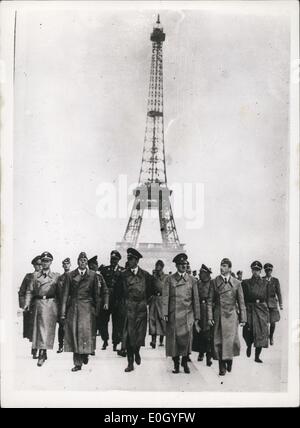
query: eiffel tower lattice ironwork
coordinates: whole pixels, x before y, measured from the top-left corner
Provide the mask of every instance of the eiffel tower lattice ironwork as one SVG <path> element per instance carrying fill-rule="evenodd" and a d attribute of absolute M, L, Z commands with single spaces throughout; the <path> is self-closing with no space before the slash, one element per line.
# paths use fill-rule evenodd
<path fill-rule="evenodd" d="M 134 247 L 145 248 L 151 244 L 144 243 L 138 244 L 138 240 L 140 232 L 145 209 L 158 210 L 162 243 L 152 244 L 152 249 L 170 249 L 174 252 L 183 251 L 183 244 L 180 244 L 179 238 L 177 232 L 170 202 L 170 197 L 172 192 L 167 185 L 166 163 L 165 158 L 164 135 L 163 92 L 163 52 L 162 47 L 165 40 L 165 34 L 161 25 L 159 15 L 150 37 L 152 44 L 152 52 L 150 76 L 146 123 L 142 161 L 139 177 L 139 182 L 137 187 L 134 191 L 135 198 L 131 213 L 122 242 L 116 244 L 119 248 Z"/>

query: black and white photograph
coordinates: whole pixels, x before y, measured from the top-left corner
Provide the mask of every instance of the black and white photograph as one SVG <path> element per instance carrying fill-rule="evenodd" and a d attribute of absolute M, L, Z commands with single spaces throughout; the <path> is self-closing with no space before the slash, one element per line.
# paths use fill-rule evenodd
<path fill-rule="evenodd" d="M 224 1 L 30 1 L 3 1 L 1 5 L 1 407 L 193 408 L 216 407 L 299 407 L 299 7 L 297 1 Z"/>

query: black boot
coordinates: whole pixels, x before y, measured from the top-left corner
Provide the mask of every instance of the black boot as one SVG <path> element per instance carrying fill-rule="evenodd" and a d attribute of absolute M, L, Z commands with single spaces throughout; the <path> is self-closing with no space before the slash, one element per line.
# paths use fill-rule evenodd
<path fill-rule="evenodd" d="M 154 350 L 156 346 L 156 335 L 152 335 L 152 339 L 151 340 L 150 345 Z"/>
<path fill-rule="evenodd" d="M 139 349 L 135 351 L 134 355 L 135 357 L 135 361 L 137 365 L 140 365 L 141 363 L 141 357 L 139 351 Z"/>
<path fill-rule="evenodd" d="M 252 345 L 251 344 L 247 346 L 247 348 L 246 353 L 247 357 L 251 357 L 251 353 Z"/>
<path fill-rule="evenodd" d="M 59 345 L 59 347 L 57 351 L 57 353 L 62 353 L 63 351 L 63 346 Z"/>
<path fill-rule="evenodd" d="M 221 360 L 219 360 L 219 374 L 220 376 L 224 376 L 226 373 L 226 368 L 225 361 Z"/>
<path fill-rule="evenodd" d="M 38 359 L 37 366 L 41 367 L 44 363 L 46 359 L 46 350 L 42 350 L 44 349 L 40 350 L 39 349 L 39 354 Z"/>
<path fill-rule="evenodd" d="M 232 366 L 233 360 L 231 359 L 226 361 L 227 371 L 230 372 L 231 372 L 232 368 Z"/>
<path fill-rule="evenodd" d="M 128 361 L 128 365 L 126 369 L 125 368 L 125 372 L 130 372 L 134 370 L 134 358 L 132 354 L 128 354 L 127 357 Z"/>
<path fill-rule="evenodd" d="M 108 345 L 108 341 L 106 340 L 104 340 L 102 348 L 102 350 L 106 350 L 106 349 Z"/>
<path fill-rule="evenodd" d="M 184 370 L 185 373 L 189 374 L 190 372 L 190 370 L 187 363 L 188 362 L 188 358 L 187 356 L 183 356 L 182 359 L 181 365 L 183 366 Z"/>
<path fill-rule="evenodd" d="M 210 353 L 206 353 L 206 364 L 209 368 L 212 364 L 212 358 Z"/>
<path fill-rule="evenodd" d="M 203 361 L 204 355 L 203 353 L 199 352 L 198 359 L 198 361 Z"/>
<path fill-rule="evenodd" d="M 270 337 L 269 335 L 270 342 L 271 347 L 274 343 L 273 337 L 275 329 L 276 324 L 275 323 L 271 323 L 270 326 Z"/>
<path fill-rule="evenodd" d="M 173 357 L 174 367 L 173 371 L 171 371 L 175 374 L 179 373 L 180 369 L 179 371 L 179 356 L 175 357 Z"/>
<path fill-rule="evenodd" d="M 117 351 L 117 355 L 121 356 L 122 357 L 126 357 L 127 355 L 126 350 L 122 349 Z"/>
<path fill-rule="evenodd" d="M 83 354 L 82 356 L 82 360 L 83 364 L 87 365 L 89 360 L 88 355 L 89 354 Z"/>
<path fill-rule="evenodd" d="M 38 350 L 34 348 L 33 348 L 31 352 L 33 360 L 34 359 L 38 359 L 37 352 Z"/>
<path fill-rule="evenodd" d="M 117 344 L 113 344 L 113 351 L 116 352 L 117 350 Z"/>
<path fill-rule="evenodd" d="M 259 358 L 262 350 L 262 347 L 258 347 L 256 348 L 255 349 L 255 362 L 259 363 L 263 363 L 263 361 Z"/>
<path fill-rule="evenodd" d="M 164 337 L 162 334 L 160 337 L 159 346 L 163 346 L 163 343 Z"/>

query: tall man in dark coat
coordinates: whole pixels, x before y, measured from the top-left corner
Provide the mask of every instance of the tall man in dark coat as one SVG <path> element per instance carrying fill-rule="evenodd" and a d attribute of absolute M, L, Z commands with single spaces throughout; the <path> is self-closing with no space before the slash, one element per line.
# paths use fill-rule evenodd
<path fill-rule="evenodd" d="M 240 344 L 238 332 L 238 324 L 244 326 L 246 322 L 246 311 L 241 283 L 231 275 L 232 262 L 227 258 L 225 258 L 221 261 L 220 272 L 221 274 L 212 281 L 207 302 L 208 310 L 208 322 L 213 328 L 213 355 L 214 359 L 219 360 L 219 375 L 224 377 L 226 370 L 231 373 L 232 367 L 233 357 L 240 355 Z M 237 312 L 237 306 L 239 310 L 239 315 Z"/>
<path fill-rule="evenodd" d="M 67 275 L 64 290 L 61 315 L 62 320 L 65 320 L 64 352 L 73 352 L 73 358 L 74 366 L 71 371 L 75 372 L 81 370 L 83 364 L 88 364 L 88 355 L 95 351 L 96 339 L 95 321 L 96 309 L 98 305 L 99 297 L 99 287 L 97 275 L 94 271 L 88 269 L 88 259 L 85 252 L 81 252 L 78 257 L 78 267 Z M 69 306 L 67 311 L 67 303 L 69 299 Z"/>
<path fill-rule="evenodd" d="M 269 311 L 267 303 L 267 284 L 260 276 L 262 268 L 262 264 L 258 261 L 254 261 L 251 265 L 252 275 L 250 279 L 243 280 L 242 284 L 247 312 L 247 323 L 243 329 L 243 334 L 247 347 L 246 355 L 250 358 L 252 344 L 254 344 L 255 350 L 255 362 L 260 363 L 264 362 L 260 358 L 262 348 L 268 348 L 268 333 Z"/>
<path fill-rule="evenodd" d="M 163 346 L 163 339 L 165 335 L 165 322 L 163 318 L 163 304 L 162 297 L 163 289 L 165 285 L 166 279 L 169 276 L 163 272 L 164 264 L 162 260 L 158 260 L 155 265 L 155 269 L 153 272 L 153 278 L 154 293 L 151 299 L 149 306 L 149 333 L 151 336 L 151 340 L 150 344 L 153 349 L 156 347 L 157 334 L 160 338 L 160 346 Z"/>
<path fill-rule="evenodd" d="M 270 334 L 269 339 L 270 337 L 270 345 L 273 345 L 274 342 L 273 337 L 275 329 L 275 323 L 280 320 L 280 314 L 278 308 L 278 302 L 279 304 L 280 310 L 283 310 L 283 306 L 282 299 L 280 284 L 278 279 L 272 276 L 273 269 L 273 265 L 270 263 L 265 263 L 264 268 L 266 274 L 263 278 L 267 285 L 267 303 L 269 310 Z"/>
<path fill-rule="evenodd" d="M 34 318 L 32 340 L 32 349 L 39 349 L 38 361 L 37 365 L 41 367 L 47 359 L 47 349 L 53 349 L 58 312 L 57 302 L 58 296 L 58 285 L 59 273 L 55 273 L 50 270 L 50 267 L 54 257 L 48 252 L 44 252 L 41 256 L 42 270 L 33 277 L 27 292 L 24 310 L 29 310 L 32 301 L 34 301 Z"/>
<path fill-rule="evenodd" d="M 116 249 L 110 252 L 110 265 L 101 267 L 100 271 L 103 276 L 107 286 L 109 294 L 109 301 L 108 310 L 100 309 L 99 320 L 101 337 L 103 341 L 103 345 L 102 349 L 105 350 L 108 345 L 109 336 L 108 327 L 110 316 L 112 320 L 112 335 L 113 351 L 117 351 L 117 345 L 122 341 L 122 337 L 125 317 L 124 308 L 120 303 L 118 296 L 118 290 L 120 287 L 120 283 L 122 280 L 122 273 L 125 269 L 119 265 L 121 259 L 121 255 Z"/>
<path fill-rule="evenodd" d="M 174 363 L 174 368 L 173 373 L 179 373 L 180 359 L 180 355 L 182 358 L 181 364 L 185 373 L 190 373 L 188 365 L 188 356 L 191 351 L 192 343 L 192 333 L 194 321 L 199 329 L 200 309 L 197 285 L 197 280 L 191 275 L 187 273 L 187 254 L 181 253 L 174 257 L 173 262 L 176 264 L 177 272 L 167 277 L 165 285 L 163 289 L 163 313 L 166 324 L 166 357 L 171 356 Z"/>
<path fill-rule="evenodd" d="M 24 309 L 25 306 L 26 294 L 29 288 L 31 282 L 33 278 L 41 269 L 41 256 L 36 256 L 31 262 L 32 266 L 33 264 L 34 272 L 32 273 L 27 273 L 24 278 L 21 285 L 18 293 L 19 301 L 19 305 L 20 309 Z M 34 300 L 32 300 L 31 304 L 27 311 L 23 311 L 23 338 L 27 338 L 32 343 L 33 326 L 34 320 Z M 37 359 L 37 349 L 31 349 L 31 352 L 33 359 Z"/>
<path fill-rule="evenodd" d="M 135 248 L 127 248 L 128 269 L 122 273 L 122 285 L 119 294 L 120 299 L 124 302 L 125 312 L 125 317 L 123 333 L 123 347 L 127 352 L 128 365 L 124 372 L 131 372 L 134 368 L 134 359 L 137 365 L 141 365 L 140 347 L 145 345 L 145 339 L 147 328 L 147 305 L 149 300 L 153 293 L 153 278 L 148 272 L 141 269 L 138 265 L 139 261 L 142 256 Z"/>
<path fill-rule="evenodd" d="M 58 342 L 59 346 L 57 352 L 58 353 L 62 353 L 63 351 L 64 339 L 64 324 L 61 320 L 60 315 L 61 317 L 62 300 L 63 296 L 64 286 L 68 272 L 70 272 L 71 267 L 71 263 L 70 258 L 67 258 L 62 261 L 62 265 L 64 272 L 59 278 L 58 283 L 58 320 L 59 327 L 58 328 Z"/>
<path fill-rule="evenodd" d="M 211 281 L 211 276 L 212 270 L 205 265 L 203 263 L 200 270 L 200 278 L 197 282 L 199 300 L 200 308 L 200 329 L 199 333 L 194 326 L 193 339 L 192 350 L 199 353 L 198 357 L 198 361 L 203 361 L 204 355 L 206 353 L 206 362 L 207 366 L 211 366 L 212 364 L 211 360 L 212 356 L 212 352 L 211 347 L 212 343 L 212 327 L 208 324 L 207 311 L 207 303 Z"/>

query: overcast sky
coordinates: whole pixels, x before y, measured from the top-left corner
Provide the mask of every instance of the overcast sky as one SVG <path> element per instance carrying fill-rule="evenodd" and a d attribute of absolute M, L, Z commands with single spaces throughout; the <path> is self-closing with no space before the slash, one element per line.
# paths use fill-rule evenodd
<path fill-rule="evenodd" d="M 116 183 L 120 174 L 127 175 L 129 184 L 137 181 L 141 162 L 145 124 L 151 53 L 150 33 L 156 18 L 157 10 L 105 11 L 96 7 L 92 10 L 53 10 L 19 11 L 17 17 L 14 168 L 14 257 L 18 262 L 16 276 L 17 286 L 25 273 L 31 270 L 30 259 L 46 249 L 54 255 L 53 269 L 61 272 L 61 260 L 70 255 L 74 267 L 78 253 L 84 249 L 90 258 L 97 253 L 100 263 L 107 263 L 110 251 L 123 236 L 128 219 L 100 219 L 96 213 L 99 196 L 96 189 L 103 182 Z M 221 258 L 232 258 L 234 272 L 241 268 L 248 277 L 250 263 L 255 259 L 275 264 L 275 274 L 287 282 L 288 234 L 289 76 L 289 18 L 283 13 L 247 14 L 219 10 L 162 10 L 159 15 L 167 37 L 163 47 L 164 76 L 165 145 L 169 183 L 204 183 L 204 225 L 198 230 L 187 230 L 185 218 L 176 219 L 179 238 L 185 244 L 193 269 L 205 262 L 217 275 Z M 141 240 L 157 240 L 159 230 L 146 221 Z"/>

